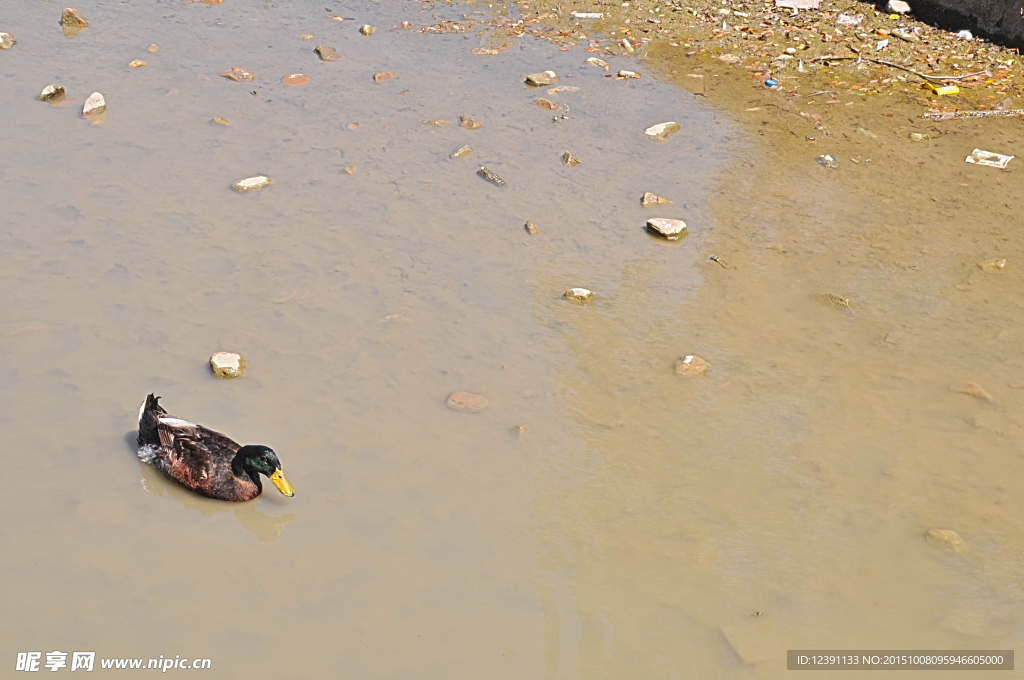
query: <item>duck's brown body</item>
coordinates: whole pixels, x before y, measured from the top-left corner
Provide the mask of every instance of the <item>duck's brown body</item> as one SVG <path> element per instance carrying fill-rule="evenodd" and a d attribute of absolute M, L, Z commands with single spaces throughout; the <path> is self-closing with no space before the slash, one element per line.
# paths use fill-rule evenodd
<path fill-rule="evenodd" d="M 225 435 L 188 421 L 170 416 L 158 403 L 158 398 L 150 393 L 140 411 L 138 443 L 140 459 L 151 464 L 167 478 L 203 496 L 229 501 L 242 502 L 258 497 L 263 492 L 259 473 L 249 473 L 241 463 L 239 453 L 240 445 Z"/>

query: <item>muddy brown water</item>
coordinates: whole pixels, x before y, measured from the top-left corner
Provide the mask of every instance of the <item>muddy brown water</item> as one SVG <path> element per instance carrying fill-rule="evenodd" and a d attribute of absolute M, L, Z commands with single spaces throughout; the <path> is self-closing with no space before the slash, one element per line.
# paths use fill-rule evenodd
<path fill-rule="evenodd" d="M 63 36 L 52 3 L 27 4 L 3 19 L 19 44 L 1 55 L 2 324 L 4 491 L 0 648 L 6 665 L 21 651 L 96 651 L 98 657 L 209 657 L 215 678 L 359 677 L 737 678 L 782 677 L 786 648 L 1009 649 L 1021 641 L 1021 389 L 1021 248 L 1013 230 L 1020 196 L 1011 171 L 947 165 L 927 176 L 893 164 L 885 190 L 844 159 L 837 173 L 791 154 L 764 143 L 741 118 L 658 78 L 618 81 L 582 64 L 587 54 L 525 39 L 493 58 L 469 53 L 490 36 L 393 32 L 390 26 L 479 10 L 382 3 L 336 5 L 337 23 L 320 6 L 80 5 L 91 25 L 71 40 Z M 173 486 L 134 458 L 134 417 L 149 390 L 173 413 L 278 451 L 297 494 L 232 505 L 202 499 Z M 204 361 L 218 349 L 241 352 L 250 370 L 238 381 L 216 381 Z M 685 219 L 691 231 L 679 244 L 655 240 L 642 230 L 651 215 Z M 580 91 L 549 94 L 522 85 L 522 75 L 549 68 Z M 457 389 L 483 394 L 492 405 L 480 415 L 454 412 L 444 402 Z M 923 540 L 929 528 L 953 528 L 965 541 L 959 553 L 945 553 Z M 99 126 L 79 118 L 81 103 L 94 90 L 105 94 L 108 110 Z M 693 380 L 673 375 L 673 361 L 692 352 L 712 365 Z M 663 144 L 642 139 L 641 129 L 671 119 L 683 129 Z M 51 81 L 79 100 L 54 107 L 33 99 Z M 264 172 L 275 184 L 247 195 L 231 191 L 231 182 Z M 993 396 L 991 403 L 949 390 L 963 380 L 977 382 Z M 560 293 L 578 285 L 596 293 L 585 307 L 566 303 Z M 561 121 L 530 103 L 541 95 L 568 106 Z M 234 65 L 256 73 L 253 83 L 232 83 L 216 75 Z M 850 298 L 852 313 L 814 299 L 822 291 Z M 337 48 L 343 59 L 322 64 L 312 51 L 318 43 Z M 974 263 L 999 255 L 1010 262 L 1004 271 L 981 271 Z M 674 201 L 645 211 L 638 202 L 646 190 Z M 927 152 L 944 163 L 962 153 L 938 143 Z M 507 181 L 499 188 L 474 174 L 480 163 Z M 310 76 L 301 88 L 280 83 L 293 71 Z M 975 183 L 965 211 L 952 192 Z M 483 122 L 474 132 L 457 126 L 460 113 Z M 371 75 L 386 69 L 399 78 L 374 84 Z M 569 169 L 559 159 L 566 150 L 582 161 Z M 473 155 L 449 159 L 465 143 Z"/>

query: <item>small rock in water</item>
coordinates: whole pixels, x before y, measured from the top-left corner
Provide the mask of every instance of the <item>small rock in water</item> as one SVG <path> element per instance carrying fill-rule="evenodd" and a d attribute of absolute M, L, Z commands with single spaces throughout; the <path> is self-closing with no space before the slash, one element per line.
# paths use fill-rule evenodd
<path fill-rule="evenodd" d="M 147 62 L 137 59 L 130 62 L 129 65 L 130 68 L 137 68 L 144 67 L 148 64 L 145 63 Z"/>
<path fill-rule="evenodd" d="M 830 293 L 818 293 L 813 296 L 819 300 L 825 303 L 852 311 L 849 299 Z"/>
<path fill-rule="evenodd" d="M 58 103 L 64 99 L 65 95 L 65 91 L 64 87 L 51 84 L 44 88 L 37 97 L 39 100 L 52 103 Z"/>
<path fill-rule="evenodd" d="M 345 173 L 346 174 L 352 175 L 356 172 L 354 166 L 348 166 L 341 171 Z"/>
<path fill-rule="evenodd" d="M 430 120 L 423 120 L 422 123 L 427 125 L 439 127 L 444 125 L 448 123 L 448 121 L 439 119 L 432 119 Z"/>
<path fill-rule="evenodd" d="M 680 129 L 679 123 L 673 122 L 667 122 L 649 127 L 644 131 L 644 135 L 652 139 L 659 141 L 663 141 Z"/>
<path fill-rule="evenodd" d="M 537 98 L 532 103 L 536 106 L 543 109 L 551 111 L 558 110 L 559 108 L 558 104 L 544 98 Z"/>
<path fill-rule="evenodd" d="M 983 261 L 978 263 L 979 267 L 984 270 L 1002 270 L 1006 265 L 1006 260 L 1001 258 L 996 258 Z"/>
<path fill-rule="evenodd" d="M 334 48 L 322 45 L 317 45 L 314 50 L 323 62 L 332 61 L 340 59 L 340 56 Z"/>
<path fill-rule="evenodd" d="M 272 183 L 271 177 L 263 176 L 255 176 L 236 181 L 232 186 L 236 191 L 244 192 L 261 188 L 267 186 Z"/>
<path fill-rule="evenodd" d="M 105 101 L 102 95 L 97 92 L 93 92 L 87 99 L 83 106 L 82 115 L 87 116 L 98 114 L 105 111 Z"/>
<path fill-rule="evenodd" d="M 495 48 L 479 47 L 481 48 L 475 48 L 471 50 L 472 53 L 492 56 L 500 54 L 500 50 Z"/>
<path fill-rule="evenodd" d="M 373 75 L 374 82 L 382 82 L 392 78 L 396 77 L 393 72 L 378 72 Z"/>
<path fill-rule="evenodd" d="M 80 28 L 87 27 L 89 24 L 76 9 L 70 8 L 65 8 L 62 13 L 60 24 L 65 27 Z"/>
<path fill-rule="evenodd" d="M 640 78 L 640 74 L 637 72 L 626 70 L 621 70 L 617 73 L 618 77 L 626 79 L 633 78 Z"/>
<path fill-rule="evenodd" d="M 710 368 L 710 364 L 701 358 L 694 355 L 686 355 L 677 360 L 674 365 L 674 370 L 677 375 L 684 377 L 691 377 L 702 374 Z"/>
<path fill-rule="evenodd" d="M 9 49 L 15 45 L 16 41 L 10 34 L 6 33 L 0 33 L 0 50 L 4 50 Z"/>
<path fill-rule="evenodd" d="M 231 379 L 240 377 L 245 370 L 246 364 L 243 358 L 238 354 L 226 352 L 217 352 L 211 356 L 209 362 L 212 370 L 215 377 L 222 379 Z"/>
<path fill-rule="evenodd" d="M 525 229 L 529 234 L 534 235 L 538 233 L 538 229 L 533 222 L 528 220 L 524 226 Z"/>
<path fill-rule="evenodd" d="M 928 140 L 930 139 L 930 135 L 927 133 L 911 133 L 909 137 L 911 141 L 918 142 Z"/>
<path fill-rule="evenodd" d="M 211 122 L 217 124 L 226 126 L 230 126 L 232 124 L 228 120 L 221 117 L 214 117 Z"/>
<path fill-rule="evenodd" d="M 835 157 L 829 154 L 826 154 L 815 158 L 816 162 L 823 166 L 831 168 L 835 168 L 838 166 L 838 162 Z"/>
<path fill-rule="evenodd" d="M 363 36 L 368 36 L 374 33 L 375 29 L 373 26 L 366 24 L 360 27 L 359 31 Z"/>
<path fill-rule="evenodd" d="M 230 69 L 220 73 L 221 76 L 233 81 L 246 82 L 254 80 L 254 74 L 248 70 L 235 66 Z"/>
<path fill-rule="evenodd" d="M 905 14 L 910 12 L 911 8 L 909 4 L 901 0 L 889 0 L 886 7 L 887 12 L 899 14 Z"/>
<path fill-rule="evenodd" d="M 583 304 L 588 302 L 592 299 L 594 294 L 590 290 L 583 288 L 572 288 L 564 292 L 563 297 L 567 300 L 574 303 Z"/>
<path fill-rule="evenodd" d="M 585 60 L 585 64 L 595 66 L 607 68 L 609 64 L 604 60 L 594 57 L 592 57 Z"/>
<path fill-rule="evenodd" d="M 461 412 L 476 413 L 483 411 L 489 406 L 489 401 L 483 396 L 465 392 L 455 392 L 448 398 L 447 403 L 448 407 Z"/>
<path fill-rule="evenodd" d="M 671 203 L 669 200 L 656 195 L 650 192 L 645 192 L 641 200 L 642 207 L 648 207 L 653 205 L 657 205 Z"/>
<path fill-rule="evenodd" d="M 568 151 L 566 151 L 562 156 L 562 160 L 567 167 L 573 167 L 581 162 L 577 158 Z"/>
<path fill-rule="evenodd" d="M 687 230 L 686 224 L 681 220 L 666 218 L 652 218 L 647 221 L 647 230 L 669 240 L 678 240 Z"/>
<path fill-rule="evenodd" d="M 964 382 L 951 385 L 950 389 L 955 392 L 968 395 L 977 398 L 989 401 L 992 401 L 992 397 L 978 384 L 969 382 Z"/>
<path fill-rule="evenodd" d="M 947 529 L 929 529 L 925 534 L 926 540 L 932 545 L 952 552 L 956 552 L 963 546 L 963 539 L 955 531 Z"/>
<path fill-rule="evenodd" d="M 298 36 L 300 39 L 307 40 L 314 38 L 313 34 L 302 34 Z"/>
<path fill-rule="evenodd" d="M 464 128 L 472 130 L 478 129 L 481 127 L 481 123 L 474 119 L 466 116 L 460 116 L 460 125 Z"/>
<path fill-rule="evenodd" d="M 487 180 L 497 185 L 504 185 L 507 183 L 491 171 L 482 166 L 478 169 L 477 174 Z"/>
<path fill-rule="evenodd" d="M 153 53 L 157 52 L 160 48 L 155 44 L 150 44 L 146 49 L 147 52 Z"/>
<path fill-rule="evenodd" d="M 453 152 L 450 157 L 454 159 L 463 157 L 468 155 L 474 151 L 469 145 L 464 145 L 458 149 Z"/>
<path fill-rule="evenodd" d="M 576 92 L 580 90 L 580 87 L 570 86 L 559 86 L 555 87 L 549 88 L 546 92 L 553 95 L 558 93 L 567 92 Z"/>
<path fill-rule="evenodd" d="M 309 82 L 309 77 L 300 73 L 293 73 L 287 75 L 282 78 L 282 83 L 287 86 L 291 86 L 293 87 L 305 84 Z"/>
<path fill-rule="evenodd" d="M 525 82 L 529 85 L 539 87 L 553 84 L 559 81 L 558 75 L 553 71 L 544 71 L 544 72 L 527 75 L 525 78 Z"/>

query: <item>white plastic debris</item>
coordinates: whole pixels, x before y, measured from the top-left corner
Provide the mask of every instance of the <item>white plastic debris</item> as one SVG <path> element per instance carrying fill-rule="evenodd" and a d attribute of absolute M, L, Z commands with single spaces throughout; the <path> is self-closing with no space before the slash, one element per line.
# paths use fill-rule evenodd
<path fill-rule="evenodd" d="M 984 165 L 1002 169 L 1005 169 L 1009 161 L 1015 157 L 984 151 L 976 148 L 966 159 L 966 163 Z"/>
<path fill-rule="evenodd" d="M 837 25 L 844 26 L 855 26 L 860 24 L 864 17 L 859 15 L 855 16 L 843 13 L 837 17 Z"/>
<path fill-rule="evenodd" d="M 911 8 L 909 4 L 901 0 L 889 0 L 886 7 L 886 11 L 890 13 L 902 14 L 906 14 L 910 12 Z"/>
<path fill-rule="evenodd" d="M 968 30 L 964 30 L 957 32 L 956 37 L 969 41 L 973 39 L 973 34 Z"/>
<path fill-rule="evenodd" d="M 603 19 L 603 13 L 583 12 L 574 12 L 572 17 L 579 19 Z"/>

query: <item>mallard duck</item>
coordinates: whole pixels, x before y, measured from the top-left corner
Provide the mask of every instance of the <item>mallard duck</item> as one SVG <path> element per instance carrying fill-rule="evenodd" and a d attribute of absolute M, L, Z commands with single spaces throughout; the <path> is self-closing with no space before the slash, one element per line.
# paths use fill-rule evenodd
<path fill-rule="evenodd" d="M 144 462 L 150 463 L 167 478 L 203 496 L 227 501 L 242 502 L 258 497 L 262 492 L 260 473 L 267 475 L 282 494 L 289 497 L 294 496 L 294 491 L 284 476 L 281 464 L 275 452 L 267 446 L 259 445 L 242 446 L 226 436 L 197 424 L 171 416 L 158 403 L 159 397 L 149 394 L 139 411 L 138 457 Z"/>

